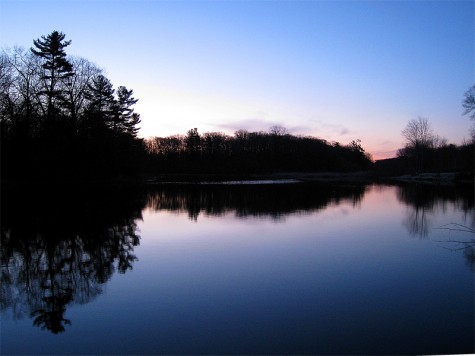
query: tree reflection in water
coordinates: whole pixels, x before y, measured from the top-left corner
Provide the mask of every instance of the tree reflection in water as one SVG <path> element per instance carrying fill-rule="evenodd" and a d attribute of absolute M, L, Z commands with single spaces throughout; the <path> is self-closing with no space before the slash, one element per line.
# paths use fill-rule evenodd
<path fill-rule="evenodd" d="M 10 189 L 2 191 L 1 264 L 1 310 L 11 309 L 14 318 L 21 318 L 26 314 L 33 318 L 34 325 L 55 333 L 63 332 L 70 321 L 64 317 L 67 305 L 71 303 L 87 303 L 102 292 L 102 287 L 111 277 L 115 270 L 123 273 L 132 268 L 133 262 L 137 259 L 133 248 L 139 244 L 140 238 L 137 233 L 136 220 L 141 218 L 141 211 L 145 203 L 130 192 L 123 192 L 69 189 L 59 192 L 55 189 L 45 190 L 42 187 L 28 190 Z"/>
<path fill-rule="evenodd" d="M 284 215 L 296 212 L 309 212 L 322 209 L 329 204 L 347 200 L 358 206 L 365 192 L 365 186 L 342 186 L 329 189 L 325 185 L 296 185 L 234 186 L 214 185 L 175 185 L 157 186 L 147 192 L 142 190 L 66 189 L 35 187 L 28 189 L 10 189 L 2 191 L 1 264 L 1 311 L 11 310 L 14 318 L 21 318 L 26 315 L 33 317 L 33 324 L 54 333 L 62 333 L 71 322 L 65 317 L 66 307 L 72 303 L 88 303 L 101 293 L 103 285 L 109 280 L 115 271 L 123 273 L 131 269 L 136 258 L 133 248 L 139 244 L 136 221 L 142 217 L 141 212 L 144 207 L 160 210 L 186 211 L 191 219 L 196 221 L 201 212 L 210 215 L 220 215 L 233 210 L 238 217 L 255 216 L 281 219 Z"/>
<path fill-rule="evenodd" d="M 197 221 L 201 214 L 217 216 L 232 212 L 239 218 L 254 217 L 281 220 L 289 214 L 309 214 L 343 202 L 349 202 L 355 207 L 359 206 L 368 187 L 361 185 L 296 184 L 236 185 L 224 185 L 177 184 L 173 185 L 158 185 L 144 189 L 67 189 L 36 187 L 29 189 L 6 189 L 2 190 L 1 229 L 1 311 L 11 310 L 14 318 L 20 318 L 26 315 L 32 318 L 35 325 L 54 333 L 61 333 L 70 322 L 65 316 L 67 306 L 73 303 L 86 304 L 102 293 L 102 288 L 115 272 L 124 273 L 132 268 L 137 258 L 134 253 L 134 247 L 140 243 L 136 222 L 142 218 L 142 211 L 145 207 L 157 211 L 163 210 L 187 213 L 191 220 Z M 449 203 L 473 216 L 473 193 L 452 188 L 408 185 L 397 188 L 399 200 L 408 206 L 407 219 L 403 222 L 411 235 L 425 237 L 431 229 L 429 215 L 438 209 L 446 209 Z M 463 252 L 473 269 L 473 249 Z"/>
<path fill-rule="evenodd" d="M 398 199 L 408 207 L 406 217 L 403 222 L 410 234 L 422 238 L 427 238 L 431 229 L 433 228 L 429 215 L 439 212 L 445 213 L 448 209 L 450 205 L 464 212 L 468 220 L 471 218 L 467 223 L 475 226 L 475 217 L 473 216 L 474 200 L 473 187 L 469 186 L 443 186 L 431 184 L 406 184 L 398 187 Z"/>
<path fill-rule="evenodd" d="M 337 205 L 343 201 L 350 201 L 355 207 L 360 204 L 366 190 L 365 185 L 344 185 L 310 184 L 297 183 L 299 184 L 252 184 L 248 185 L 200 184 L 170 184 L 158 186 L 148 195 L 147 208 L 158 211 L 163 210 L 186 212 L 191 220 L 197 221 L 200 214 L 211 216 L 220 216 L 233 211 L 237 217 L 244 218 L 251 216 L 256 217 L 268 217 L 275 220 L 283 219 L 287 214 L 300 213 L 311 213 L 323 209 L 331 204 Z"/>
<path fill-rule="evenodd" d="M 453 250 L 462 250 L 468 266 L 475 272 L 475 234 L 474 193 L 473 186 L 469 185 L 451 186 L 442 186 L 430 184 L 407 184 L 399 187 L 398 192 L 398 199 L 408 207 L 403 223 L 406 227 L 410 235 L 422 238 L 426 238 L 430 235 L 430 231 L 435 228 L 447 230 L 453 232 L 457 231 L 462 233 L 461 240 L 455 240 L 447 239 L 443 241 L 436 241 L 452 246 L 446 248 Z M 434 226 L 431 222 L 430 216 L 438 212 L 444 213 L 448 210 L 449 204 L 464 212 L 466 219 L 466 225 L 459 225 L 454 223 L 448 224 L 452 226 Z"/>

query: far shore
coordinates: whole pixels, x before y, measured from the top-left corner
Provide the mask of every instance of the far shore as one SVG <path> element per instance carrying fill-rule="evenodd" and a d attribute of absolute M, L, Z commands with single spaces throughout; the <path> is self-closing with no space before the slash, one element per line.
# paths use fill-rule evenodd
<path fill-rule="evenodd" d="M 423 173 L 408 175 L 410 174 L 388 177 L 383 177 L 372 171 L 359 171 L 355 172 L 284 172 L 244 174 L 164 174 L 146 178 L 145 183 L 149 184 L 172 183 L 192 183 L 238 181 L 285 181 L 290 183 L 297 182 L 345 183 L 353 183 L 366 184 L 378 182 L 430 183 L 437 184 L 470 183 L 474 183 L 469 177 L 464 179 L 459 173 L 452 172 L 438 173 Z"/>
<path fill-rule="evenodd" d="M 289 172 L 216 174 L 210 173 L 168 173 L 152 175 L 143 175 L 135 177 L 124 176 L 108 177 L 83 177 L 79 178 L 61 177 L 45 177 L 37 179 L 26 178 L 20 179 L 2 179 L 0 184 L 4 187 L 13 186 L 57 185 L 93 187 L 122 187 L 142 185 L 169 184 L 177 183 L 184 184 L 188 183 L 193 184 L 204 183 L 208 184 L 217 183 L 239 184 L 244 183 L 251 184 L 300 183 L 343 183 L 360 184 L 383 183 L 412 183 L 435 184 L 474 184 L 473 177 L 454 172 L 408 174 L 396 176 L 382 176 L 374 171 L 358 171 L 356 172 Z"/>

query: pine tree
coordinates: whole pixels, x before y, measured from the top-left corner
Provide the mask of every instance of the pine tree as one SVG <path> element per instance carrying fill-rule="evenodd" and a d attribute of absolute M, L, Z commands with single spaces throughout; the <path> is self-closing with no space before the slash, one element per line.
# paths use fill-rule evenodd
<path fill-rule="evenodd" d="M 100 127 L 110 128 L 114 120 L 114 113 L 117 103 L 114 97 L 114 92 L 115 92 L 109 79 L 100 74 L 95 77 L 92 81 L 92 84 L 88 84 L 85 96 L 89 103 L 86 118 L 88 129 L 96 129 Z"/>
<path fill-rule="evenodd" d="M 115 90 L 113 89 L 112 84 L 109 79 L 104 76 L 100 74 L 95 77 L 92 81 L 92 84 L 88 84 L 88 90 L 85 95 L 90 102 L 89 107 L 96 111 L 104 113 L 111 114 L 113 107 L 116 102 L 114 98 L 114 94 Z"/>
<path fill-rule="evenodd" d="M 141 114 L 133 113 L 131 118 L 127 121 L 126 126 L 126 132 L 134 137 L 136 137 L 137 134 L 140 128 L 137 125 L 141 122 L 140 115 Z"/>
<path fill-rule="evenodd" d="M 133 97 L 133 90 L 129 90 L 124 86 L 119 86 L 117 90 L 117 105 L 115 118 L 114 125 L 113 129 L 118 132 L 126 133 L 135 136 L 139 128 L 135 126 L 140 122 L 140 115 L 134 113 L 134 109 L 132 107 L 138 100 Z"/>
<path fill-rule="evenodd" d="M 62 80 L 65 80 L 74 75 L 72 64 L 67 60 L 64 48 L 70 45 L 71 41 L 65 41 L 65 34 L 54 30 L 52 33 L 39 39 L 33 41 L 34 47 L 30 49 L 36 56 L 40 57 L 43 61 L 42 67 L 44 71 L 42 78 L 45 82 L 45 88 L 42 93 L 46 96 L 46 113 L 48 118 L 55 117 L 59 109 L 59 105 L 63 100 L 63 91 L 60 86 Z"/>

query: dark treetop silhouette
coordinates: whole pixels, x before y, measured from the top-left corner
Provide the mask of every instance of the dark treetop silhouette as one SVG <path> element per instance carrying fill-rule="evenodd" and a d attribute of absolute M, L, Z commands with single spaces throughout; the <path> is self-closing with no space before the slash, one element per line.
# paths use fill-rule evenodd
<path fill-rule="evenodd" d="M 18 48 L 3 51 L 0 60 L 0 110 L 2 173 L 3 178 L 31 180 L 41 178 L 76 177 L 80 179 L 136 175 L 145 169 L 148 173 L 167 172 L 239 172 L 285 170 L 354 170 L 370 168 L 371 161 L 357 140 L 346 146 L 311 137 L 294 137 L 283 128 L 275 127 L 268 133 L 239 131 L 232 137 L 213 132 L 200 135 L 196 128 L 189 130 L 186 136 L 176 136 L 164 139 L 154 138 L 145 142 L 137 137 L 141 115 L 134 112 L 133 106 L 139 100 L 133 97 L 133 91 L 121 85 L 115 90 L 109 79 L 105 77 L 100 69 L 86 59 L 68 56 L 65 49 L 72 44 L 62 32 L 54 31 L 48 35 L 33 41 L 33 47 L 28 51 Z"/>
<path fill-rule="evenodd" d="M 353 141 L 348 145 L 343 145 L 308 136 L 295 136 L 288 133 L 283 127 L 273 127 L 267 132 L 251 132 L 243 130 L 236 131 L 233 137 L 219 132 L 208 132 L 201 135 L 196 128 L 189 130 L 185 136 L 177 135 L 166 137 L 154 137 L 145 141 L 146 148 L 155 171 L 159 173 L 172 172 L 219 173 L 293 171 L 352 171 L 369 169 L 372 165 L 371 158 L 363 149 L 359 140 Z"/>
<path fill-rule="evenodd" d="M 218 132 L 199 133 L 197 128 L 192 128 L 184 135 L 151 138 L 144 140 L 137 137 L 141 116 L 132 108 L 138 101 L 132 90 L 122 86 L 115 88 L 99 68 L 84 58 L 68 56 L 65 49 L 73 43 L 62 32 L 55 31 L 34 41 L 30 51 L 19 48 L 3 51 L 0 57 L 0 117 L 2 178 L 12 180 L 89 179 L 121 177 L 136 177 L 146 174 L 153 175 L 165 173 L 223 173 L 228 174 L 282 172 L 355 171 L 368 170 L 374 167 L 370 155 L 365 152 L 359 139 L 344 145 L 309 136 L 292 136 L 284 127 L 274 126 L 267 132 L 236 131 L 233 136 Z M 459 147 L 447 144 L 443 139 L 429 135 L 427 140 L 409 142 L 400 152 L 397 160 L 376 165 L 380 173 L 408 173 L 424 171 L 473 171 L 472 145 L 466 144 Z M 466 113 L 473 113 L 473 87 L 463 103 Z M 428 122 L 421 119 L 411 121 L 419 126 Z"/>
<path fill-rule="evenodd" d="M 2 53 L 0 63 L 0 114 L 2 169 L 2 177 L 14 179 L 32 179 L 56 177 L 74 177 L 83 178 L 135 174 L 143 152 L 142 141 L 136 137 L 140 116 L 134 112 L 133 105 L 138 101 L 133 96 L 133 91 L 119 85 L 116 93 L 108 79 L 102 75 L 102 71 L 86 59 L 66 56 L 65 49 L 72 41 L 66 41 L 63 33 L 55 31 L 48 35 L 33 41 L 34 46 L 29 52 L 19 48 Z"/>

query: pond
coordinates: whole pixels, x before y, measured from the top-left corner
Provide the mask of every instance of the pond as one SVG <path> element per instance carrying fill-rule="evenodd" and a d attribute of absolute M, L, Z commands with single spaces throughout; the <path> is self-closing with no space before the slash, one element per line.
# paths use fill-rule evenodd
<path fill-rule="evenodd" d="M 474 352 L 474 326 L 475 216 L 473 187 L 421 185 L 391 185 L 259 184 L 174 184 L 132 189 L 53 187 L 2 190 L 1 305 L 1 354 L 445 354 Z"/>

